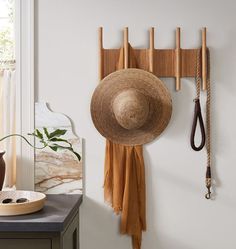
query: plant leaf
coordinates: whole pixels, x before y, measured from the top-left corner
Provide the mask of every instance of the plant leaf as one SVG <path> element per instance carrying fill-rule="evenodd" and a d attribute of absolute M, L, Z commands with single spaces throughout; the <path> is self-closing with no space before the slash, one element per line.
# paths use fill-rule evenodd
<path fill-rule="evenodd" d="M 76 152 L 74 150 L 72 151 L 77 158 L 79 162 L 81 160 L 81 156 Z"/>
<path fill-rule="evenodd" d="M 54 145 L 50 146 L 49 146 L 52 150 L 56 152 L 58 150 L 58 146 Z"/>
<path fill-rule="evenodd" d="M 39 142 L 43 144 L 45 147 L 49 145 L 43 140 L 39 140 Z"/>
<path fill-rule="evenodd" d="M 51 142 L 63 142 L 67 143 L 71 145 L 72 144 L 65 139 L 54 137 L 48 140 Z"/>
<path fill-rule="evenodd" d="M 64 135 L 67 131 L 68 130 L 64 130 L 58 129 L 49 134 L 49 139 L 50 139 L 54 137 L 58 137 Z"/>
<path fill-rule="evenodd" d="M 51 145 L 54 146 L 58 148 L 59 149 L 69 149 L 72 147 L 68 146 L 64 146 L 54 143 Z"/>
<path fill-rule="evenodd" d="M 52 144 L 54 145 L 48 147 L 52 148 L 50 147 L 56 147 L 58 149 L 62 149 L 71 151 L 77 158 L 79 162 L 81 160 L 81 156 L 76 152 L 75 152 L 71 146 L 70 147 L 58 145 L 59 144 Z"/>
<path fill-rule="evenodd" d="M 37 129 L 35 130 L 38 138 L 43 139 L 43 134 Z"/>
<path fill-rule="evenodd" d="M 28 133 L 27 135 L 38 137 L 35 133 Z"/>
<path fill-rule="evenodd" d="M 76 152 L 74 150 L 72 147 L 67 147 L 66 149 L 70 151 L 76 156 L 79 161 L 81 160 L 81 156 Z"/>
<path fill-rule="evenodd" d="M 44 132 L 47 138 L 49 139 L 49 133 L 46 127 L 43 127 Z"/>

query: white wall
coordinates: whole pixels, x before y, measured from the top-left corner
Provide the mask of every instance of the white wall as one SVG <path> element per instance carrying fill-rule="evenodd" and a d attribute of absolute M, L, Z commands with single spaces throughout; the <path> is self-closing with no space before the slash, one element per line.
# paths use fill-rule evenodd
<path fill-rule="evenodd" d="M 156 26 L 156 47 L 174 47 L 174 33 L 176 26 L 182 27 L 182 47 L 191 48 L 200 45 L 200 27 L 208 26 L 208 44 L 211 49 L 212 65 L 212 87 L 213 111 L 212 115 L 213 153 L 213 176 L 216 182 L 216 195 L 214 201 L 207 201 L 204 197 L 205 152 L 196 153 L 190 149 L 189 138 L 193 107 L 194 87 L 193 81 L 183 79 L 181 92 L 175 93 L 173 79 L 164 80 L 172 94 L 174 111 L 171 122 L 163 136 L 154 142 L 145 146 L 146 175 L 147 183 L 147 215 L 148 229 L 143 238 L 143 249 L 235 249 L 236 245 L 235 229 L 236 225 L 236 156 L 235 152 L 236 140 L 236 120 L 235 115 L 236 97 L 236 28 L 235 1 L 203 0 L 151 0 L 147 1 L 133 0 L 97 0 L 39 0 L 36 5 L 36 88 L 38 100 L 45 100 L 50 103 L 52 109 L 66 114 L 73 120 L 77 134 L 85 138 L 85 176 L 86 194 L 81 213 L 81 249 L 125 249 L 131 248 L 129 237 L 120 236 L 118 230 L 119 220 L 103 202 L 103 178 L 104 140 L 93 126 L 90 115 L 90 100 L 94 89 L 98 83 L 98 55 L 97 28 L 104 25 L 104 39 L 105 47 L 118 47 L 122 39 L 122 30 L 124 26 L 130 26 L 130 40 L 133 46 L 144 47 L 148 45 L 148 30 L 150 26 Z"/>

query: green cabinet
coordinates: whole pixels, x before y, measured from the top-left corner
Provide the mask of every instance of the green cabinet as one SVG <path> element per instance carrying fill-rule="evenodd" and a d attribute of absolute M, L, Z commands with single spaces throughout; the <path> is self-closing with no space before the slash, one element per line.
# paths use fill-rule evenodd
<path fill-rule="evenodd" d="M 58 195 L 56 196 L 48 196 L 48 199 L 44 209 L 38 213 L 33 214 L 26 216 L 4 217 L 0 217 L 0 249 L 79 249 L 79 207 L 82 201 L 82 196 L 64 196 Z"/>
<path fill-rule="evenodd" d="M 26 249 L 51 249 L 51 240 L 49 239 L 24 239 L 26 238 L 18 239 L 4 239 L 4 238 L 0 240 L 0 248 L 15 249 L 23 248 Z"/>
<path fill-rule="evenodd" d="M 0 248 L 3 249 L 79 249 L 79 213 L 77 213 L 68 226 L 65 231 L 59 232 L 46 232 L 48 233 L 42 232 L 16 232 L 12 233 L 8 232 L 0 232 Z"/>

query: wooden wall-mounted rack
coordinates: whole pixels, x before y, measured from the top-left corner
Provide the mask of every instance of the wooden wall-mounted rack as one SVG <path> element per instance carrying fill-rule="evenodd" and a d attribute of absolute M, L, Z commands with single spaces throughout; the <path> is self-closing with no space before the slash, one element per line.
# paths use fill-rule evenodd
<path fill-rule="evenodd" d="M 202 28 L 202 39 L 201 54 L 200 59 L 198 55 L 199 49 L 185 49 L 181 48 L 180 30 L 179 26 L 176 30 L 176 48 L 172 49 L 156 49 L 154 43 L 154 28 L 152 27 L 149 33 L 149 48 L 145 49 L 133 49 L 134 55 L 138 65 L 138 68 L 149 71 L 156 75 L 158 77 L 174 77 L 176 80 L 175 87 L 178 92 L 181 88 L 181 77 L 196 77 L 196 67 L 197 59 L 201 60 L 199 62 L 202 79 L 202 90 L 206 90 L 207 80 L 207 57 L 206 34 L 206 28 Z M 104 49 L 103 44 L 103 29 L 101 26 L 99 29 L 99 39 L 100 69 L 99 68 L 100 79 L 115 71 L 119 59 L 120 49 Z M 129 41 L 128 36 L 128 29 L 127 26 L 124 30 L 124 41 L 123 45 L 125 62 L 124 60 L 124 68 L 128 68 Z"/>

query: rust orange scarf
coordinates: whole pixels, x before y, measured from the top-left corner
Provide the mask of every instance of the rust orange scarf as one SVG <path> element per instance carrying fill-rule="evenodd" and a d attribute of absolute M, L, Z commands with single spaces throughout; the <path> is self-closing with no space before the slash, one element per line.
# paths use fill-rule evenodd
<path fill-rule="evenodd" d="M 142 231 L 146 230 L 146 208 L 145 185 L 145 174 L 143 154 L 142 146 L 128 146 L 116 144 L 108 140 L 106 142 L 105 166 L 104 193 L 104 198 L 112 207 L 115 213 L 121 213 L 121 223 L 120 230 L 122 234 L 127 234 L 132 236 L 132 241 L 133 249 L 141 249 Z M 129 46 L 129 67 L 133 68 L 137 67 L 131 46 Z M 124 64 L 124 58 L 123 49 L 121 49 L 117 69 L 122 69 Z"/>

